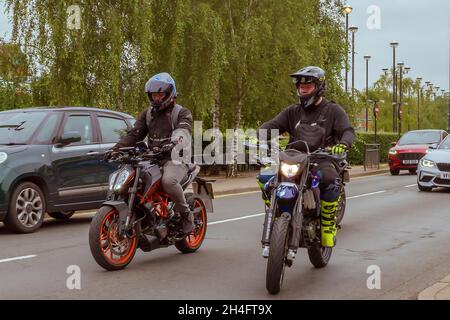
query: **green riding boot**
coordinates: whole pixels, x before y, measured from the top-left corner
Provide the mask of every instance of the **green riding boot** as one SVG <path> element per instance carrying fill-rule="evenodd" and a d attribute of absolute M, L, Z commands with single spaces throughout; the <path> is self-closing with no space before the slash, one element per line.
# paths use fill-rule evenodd
<path fill-rule="evenodd" d="M 327 202 L 321 199 L 321 243 L 323 247 L 334 247 L 336 243 L 336 235 L 337 231 L 336 220 L 336 213 L 339 201 L 339 200 L 332 202 Z"/>

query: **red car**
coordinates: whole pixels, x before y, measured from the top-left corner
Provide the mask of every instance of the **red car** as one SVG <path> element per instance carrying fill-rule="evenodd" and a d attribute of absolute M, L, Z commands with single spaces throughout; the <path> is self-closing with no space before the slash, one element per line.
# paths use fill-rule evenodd
<path fill-rule="evenodd" d="M 409 170 L 410 173 L 415 173 L 420 159 L 428 153 L 429 146 L 434 144 L 437 145 L 448 135 L 446 131 L 442 130 L 417 130 L 415 131 L 410 131 L 404 134 L 398 142 L 393 142 L 392 147 L 389 151 L 389 161 L 390 173 L 393 175 L 398 175 L 401 170 Z"/>

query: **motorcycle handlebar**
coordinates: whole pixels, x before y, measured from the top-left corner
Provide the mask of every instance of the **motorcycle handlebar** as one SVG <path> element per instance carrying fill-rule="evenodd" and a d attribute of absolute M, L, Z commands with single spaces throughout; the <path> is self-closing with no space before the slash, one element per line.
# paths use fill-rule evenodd
<path fill-rule="evenodd" d="M 109 162 L 126 162 L 133 163 L 148 160 L 157 159 L 163 152 L 158 152 L 148 151 L 139 153 L 135 148 L 129 147 L 122 148 L 115 150 L 109 150 L 105 152 L 104 161 Z"/>

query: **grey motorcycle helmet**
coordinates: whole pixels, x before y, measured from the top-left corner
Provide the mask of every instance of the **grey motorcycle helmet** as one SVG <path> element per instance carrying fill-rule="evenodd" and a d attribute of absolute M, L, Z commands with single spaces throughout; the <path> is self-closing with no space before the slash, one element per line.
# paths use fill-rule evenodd
<path fill-rule="evenodd" d="M 324 96 L 326 90 L 325 75 L 325 71 L 319 67 L 313 66 L 308 66 L 290 75 L 293 79 L 293 81 L 296 87 L 297 94 L 299 97 L 301 106 L 305 108 L 315 105 L 319 98 Z M 310 83 L 316 83 L 316 89 L 310 94 L 306 96 L 301 96 L 297 87 L 301 84 L 307 84 Z"/>

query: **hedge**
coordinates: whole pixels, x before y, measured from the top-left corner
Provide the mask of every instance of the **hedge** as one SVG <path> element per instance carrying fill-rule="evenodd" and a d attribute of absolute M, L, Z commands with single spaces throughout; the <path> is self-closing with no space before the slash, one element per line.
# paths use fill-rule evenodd
<path fill-rule="evenodd" d="M 348 157 L 349 163 L 352 165 L 363 165 L 364 157 L 364 144 L 374 144 L 375 138 L 374 132 L 356 132 L 356 139 L 351 150 L 350 151 Z M 385 164 L 388 160 L 388 152 L 391 147 L 391 142 L 398 141 L 398 133 L 377 133 L 377 141 L 380 145 L 380 162 Z M 283 138 L 280 142 L 280 147 L 283 148 L 287 144 L 288 140 Z"/>
<path fill-rule="evenodd" d="M 356 132 L 356 139 L 348 157 L 349 163 L 353 165 L 362 165 L 364 160 L 364 144 L 373 144 L 375 139 L 373 138 L 375 137 L 373 132 Z M 391 147 L 391 142 L 398 141 L 398 133 L 377 133 L 377 140 L 380 145 L 380 159 L 381 163 L 386 163 L 388 160 L 388 152 Z"/>

